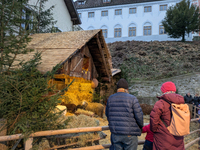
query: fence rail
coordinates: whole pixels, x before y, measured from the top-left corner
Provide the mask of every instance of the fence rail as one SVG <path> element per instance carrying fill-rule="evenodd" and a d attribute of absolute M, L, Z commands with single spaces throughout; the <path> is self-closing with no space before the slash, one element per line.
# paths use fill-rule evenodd
<path fill-rule="evenodd" d="M 91 132 L 102 131 L 109 130 L 109 127 L 107 126 L 99 126 L 97 127 L 92 127 L 74 128 L 70 129 L 54 130 L 44 131 L 36 132 L 30 135 L 26 142 L 25 143 L 25 150 L 28 150 L 32 148 L 32 144 L 34 136 L 35 137 L 48 136 L 57 135 L 61 135 L 75 133 Z M 15 140 L 22 139 L 24 136 L 21 134 L 14 134 L 16 135 L 0 136 L 0 142 Z M 76 148 L 72 150 L 97 150 L 108 148 L 110 147 L 110 144 L 106 144 L 108 145 L 98 145 L 86 147 Z M 189 143 L 185 144 L 185 148 L 187 148 L 194 144 L 196 142 L 200 140 L 200 137 L 194 140 Z M 200 132 L 200 129 L 197 129 L 197 130 L 190 132 L 189 136 L 190 135 L 194 133 L 199 132 Z M 145 141 L 143 140 L 139 141 L 138 140 L 138 145 L 144 144 Z M 200 118 L 193 118 L 195 119 L 191 119 L 191 122 L 200 120 L 198 119 Z M 144 125 L 147 125 L 149 123 L 144 123 Z M 71 150 L 73 149 L 69 149 Z"/>

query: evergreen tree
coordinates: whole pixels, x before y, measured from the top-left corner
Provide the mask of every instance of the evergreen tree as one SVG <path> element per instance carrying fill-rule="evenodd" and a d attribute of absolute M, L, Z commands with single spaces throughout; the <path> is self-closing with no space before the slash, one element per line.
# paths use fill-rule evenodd
<path fill-rule="evenodd" d="M 37 131 L 55 129 L 65 127 L 58 122 L 59 114 L 54 111 L 57 104 L 61 102 L 58 100 L 61 93 L 54 92 L 54 86 L 48 85 L 48 81 L 53 77 L 59 65 L 55 67 L 52 71 L 44 75 L 39 72 L 36 68 L 40 64 L 41 54 L 37 52 L 34 57 L 30 60 L 26 62 L 19 60 L 17 56 L 21 54 L 26 54 L 32 51 L 31 49 L 27 48 L 27 44 L 32 39 L 28 36 L 35 31 L 35 27 L 38 27 L 34 19 L 28 19 L 24 16 L 30 16 L 30 12 L 26 9 L 33 7 L 28 4 L 28 0 L 0 0 L 0 52 L 1 50 L 0 59 L 0 118 L 3 118 L 7 120 L 6 126 L 8 134 L 12 134 L 19 133 L 28 134 Z M 54 94 L 54 96 L 46 96 L 49 92 Z M 44 31 L 42 25 L 40 32 Z M 45 25 L 48 26 L 48 23 Z"/>
<path fill-rule="evenodd" d="M 182 41 L 185 41 L 185 35 L 188 34 L 188 36 L 191 31 L 198 32 L 200 29 L 200 18 L 199 7 L 193 5 L 193 4 L 191 5 L 189 0 L 184 0 L 179 3 L 178 3 L 174 6 L 170 6 L 166 13 L 166 16 L 162 22 L 163 26 L 164 26 L 165 30 L 171 38 L 178 38 L 182 37 Z"/>
<path fill-rule="evenodd" d="M 53 17 L 53 13 L 52 10 L 53 10 L 55 6 L 51 6 L 50 8 L 46 9 L 45 8 L 45 4 L 49 1 L 47 0 L 38 0 L 37 6 L 34 6 L 34 10 L 35 14 L 33 15 L 36 17 L 36 21 L 35 23 L 37 26 L 35 30 L 36 33 L 49 33 L 54 31 L 52 31 L 54 27 L 54 25 L 55 25 L 57 21 L 55 21 Z"/>

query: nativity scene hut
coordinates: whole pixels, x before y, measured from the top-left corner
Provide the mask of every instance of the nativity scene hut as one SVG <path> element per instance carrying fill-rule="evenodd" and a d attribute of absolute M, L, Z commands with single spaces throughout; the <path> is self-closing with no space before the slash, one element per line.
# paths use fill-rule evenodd
<path fill-rule="evenodd" d="M 47 33 L 37 34 L 31 35 L 32 40 L 27 47 L 35 50 L 34 51 L 24 55 L 18 55 L 18 59 L 23 60 L 28 60 L 32 58 L 36 52 L 41 52 L 41 63 L 38 67 L 38 70 L 43 73 L 50 71 L 59 63 L 60 67 L 54 77 L 50 82 L 50 84 L 55 84 L 56 89 L 59 90 L 63 89 L 73 81 L 68 90 L 62 97 L 62 102 L 66 104 L 71 104 L 80 105 L 84 99 L 85 100 L 91 103 L 92 99 L 94 90 L 94 86 L 92 81 L 100 78 L 102 83 L 112 84 L 112 62 L 110 53 L 108 48 L 106 44 L 101 30 L 89 30 L 85 31 L 77 31 L 54 33 Z"/>

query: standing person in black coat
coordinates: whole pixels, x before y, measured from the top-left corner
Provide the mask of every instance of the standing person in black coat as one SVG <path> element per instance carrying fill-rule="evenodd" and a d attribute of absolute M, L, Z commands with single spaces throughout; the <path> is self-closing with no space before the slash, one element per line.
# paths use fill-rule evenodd
<path fill-rule="evenodd" d="M 138 142 L 138 137 L 136 137 L 141 135 L 141 130 L 143 126 L 143 113 L 138 101 L 138 99 L 134 96 L 130 94 L 128 94 L 128 84 L 126 80 L 124 79 L 120 79 L 117 84 L 117 93 L 114 94 L 109 97 L 107 102 L 106 109 L 106 114 L 109 124 L 109 128 L 111 132 L 111 140 L 112 146 L 111 144 L 110 150 L 137 150 Z"/>
<path fill-rule="evenodd" d="M 199 94 L 196 94 L 193 99 L 194 105 L 196 105 L 198 108 L 199 101 L 200 99 Z"/>
<path fill-rule="evenodd" d="M 191 95 L 189 94 L 191 93 L 187 93 L 185 97 L 184 95 L 184 99 L 185 103 L 187 103 L 189 107 L 190 113 L 190 117 L 193 117 L 193 99 Z"/>
<path fill-rule="evenodd" d="M 184 95 L 184 99 L 185 103 L 192 104 L 193 103 L 193 99 L 191 95 L 189 94 L 191 93 L 187 93 L 185 97 Z"/>

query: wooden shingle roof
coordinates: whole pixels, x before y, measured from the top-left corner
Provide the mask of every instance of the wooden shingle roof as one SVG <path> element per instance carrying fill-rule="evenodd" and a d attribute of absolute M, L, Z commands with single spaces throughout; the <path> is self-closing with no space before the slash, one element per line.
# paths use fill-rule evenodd
<path fill-rule="evenodd" d="M 32 40 L 29 43 L 27 47 L 28 48 L 34 49 L 34 51 L 27 54 L 23 54 L 17 55 L 17 59 L 22 61 L 22 60 L 26 61 L 32 59 L 35 53 L 38 52 L 42 52 L 41 57 L 41 63 L 38 67 L 38 70 L 43 73 L 48 72 L 46 71 L 51 71 L 53 67 L 60 63 L 62 64 L 63 63 L 69 59 L 78 52 L 81 48 L 87 44 L 92 44 L 96 37 L 102 35 L 101 42 L 103 46 L 104 44 L 105 46 L 104 51 L 106 51 L 106 57 L 108 58 L 99 58 L 106 60 L 107 63 L 103 63 L 105 64 L 100 66 L 105 71 L 105 75 L 108 76 L 112 75 L 111 70 L 111 59 L 110 53 L 108 49 L 107 48 L 105 41 L 102 40 L 103 38 L 102 31 L 100 30 L 88 30 L 84 31 L 73 31 L 69 32 L 51 33 L 47 33 L 37 34 L 31 35 Z M 97 52 L 91 52 L 95 54 Z M 106 64 L 110 64 L 110 65 L 104 65 Z M 93 60 L 94 62 L 95 64 L 95 60 Z"/>

